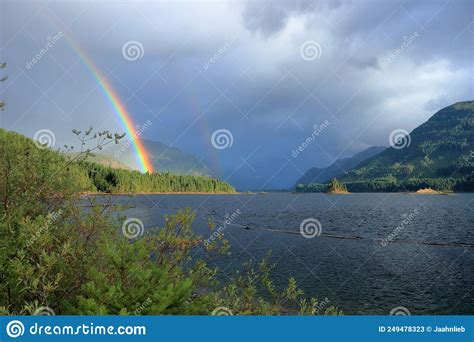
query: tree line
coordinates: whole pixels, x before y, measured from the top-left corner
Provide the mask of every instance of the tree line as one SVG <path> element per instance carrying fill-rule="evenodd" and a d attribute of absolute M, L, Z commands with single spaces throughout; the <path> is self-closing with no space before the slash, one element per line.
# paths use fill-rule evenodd
<path fill-rule="evenodd" d="M 79 164 L 85 170 L 89 185 L 89 190 L 110 193 L 125 193 L 129 194 L 138 193 L 169 192 L 199 192 L 222 193 L 231 193 L 236 192 L 234 188 L 228 184 L 220 180 L 204 176 L 174 174 L 169 172 L 163 173 L 141 173 L 137 171 L 133 171 L 113 168 L 85 161 Z"/>
<path fill-rule="evenodd" d="M 452 192 L 474 192 L 474 175 L 468 175 L 460 178 L 411 178 L 403 181 L 399 181 L 394 177 L 387 177 L 378 179 L 349 182 L 342 182 L 336 180 L 337 184 L 341 184 L 350 192 L 414 192 L 421 189 L 429 188 L 437 191 Z M 329 184 L 314 183 L 312 184 L 298 184 L 295 189 L 296 192 L 331 192 L 334 187 L 334 180 Z"/>

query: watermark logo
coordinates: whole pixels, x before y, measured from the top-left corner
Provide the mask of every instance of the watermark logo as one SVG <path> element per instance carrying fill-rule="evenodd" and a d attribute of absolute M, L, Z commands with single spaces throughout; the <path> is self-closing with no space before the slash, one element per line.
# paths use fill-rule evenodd
<path fill-rule="evenodd" d="M 136 218 L 130 218 L 126 220 L 125 220 L 122 225 L 122 232 L 125 237 L 129 239 L 133 239 L 143 235 L 144 231 L 144 227 L 143 223 L 140 219 Z"/>
<path fill-rule="evenodd" d="M 393 131 L 392 131 L 389 136 L 389 142 L 391 146 L 395 149 L 402 149 L 410 146 L 411 142 L 411 137 L 407 131 L 403 129 L 397 129 Z"/>
<path fill-rule="evenodd" d="M 48 218 L 46 224 L 41 227 L 37 230 L 35 232 L 31 238 L 27 240 L 26 245 L 26 246 L 30 247 L 44 232 L 46 230 L 55 222 L 59 219 L 62 214 L 62 209 L 57 210 L 59 211 L 54 211 L 49 214 L 48 213 Z"/>
<path fill-rule="evenodd" d="M 225 229 L 226 230 L 227 226 L 232 224 L 238 217 L 241 213 L 240 209 L 236 209 L 232 214 L 228 214 L 228 213 L 225 215 L 225 219 L 218 228 L 215 229 L 209 238 L 204 240 L 204 244 L 207 248 L 214 240 L 221 238 L 224 234 Z"/>
<path fill-rule="evenodd" d="M 419 213 L 417 209 L 414 209 L 411 213 L 407 214 L 406 213 L 402 215 L 403 220 L 400 223 L 387 237 L 387 238 L 382 239 L 381 244 L 383 247 L 387 246 L 389 242 L 393 242 L 395 239 L 406 227 L 408 225 L 413 221 L 418 214 Z"/>
<path fill-rule="evenodd" d="M 131 137 L 122 144 L 120 144 L 120 148 L 116 149 L 114 153 L 114 157 L 117 159 L 133 144 L 134 138 L 135 137 Z M 149 129 L 149 128 L 152 124 L 151 120 L 147 120 L 144 124 L 141 125 L 137 124 L 135 128 L 135 132 L 136 136 L 140 137 L 145 131 Z"/>
<path fill-rule="evenodd" d="M 219 129 L 215 131 L 214 131 L 211 137 L 211 142 L 214 148 L 221 150 L 224 149 L 231 147 L 233 143 L 233 136 L 232 134 L 229 130 L 225 129 Z"/>
<path fill-rule="evenodd" d="M 13 320 L 8 323 L 6 327 L 6 332 L 8 336 L 12 338 L 16 338 L 23 335 L 25 330 L 23 323 L 17 320 Z"/>
<path fill-rule="evenodd" d="M 54 310 L 47 306 L 42 306 L 38 308 L 37 308 L 33 314 L 33 315 L 38 316 L 54 316 L 55 314 Z"/>
<path fill-rule="evenodd" d="M 402 39 L 403 40 L 399 47 L 390 53 L 390 55 L 385 58 L 384 59 L 381 63 L 380 66 L 382 70 L 384 70 L 388 68 L 409 46 L 419 37 L 419 33 L 416 31 L 409 36 L 403 36 Z"/>
<path fill-rule="evenodd" d="M 324 309 L 326 309 L 330 302 L 328 298 L 326 297 L 323 301 L 316 303 L 313 307 L 312 313 L 313 315 L 317 315 L 324 311 Z"/>
<path fill-rule="evenodd" d="M 314 124 L 313 126 L 313 130 L 312 134 L 303 141 L 296 149 L 292 151 L 292 154 L 293 158 L 297 158 L 299 154 L 303 152 L 316 138 L 318 136 L 330 125 L 330 121 L 326 120 L 321 124 Z"/>
<path fill-rule="evenodd" d="M 321 57 L 322 51 L 321 45 L 318 42 L 310 40 L 305 42 L 300 46 L 300 57 L 306 61 L 312 61 Z"/>
<path fill-rule="evenodd" d="M 300 234 L 304 237 L 308 239 L 313 237 L 320 236 L 322 232 L 322 226 L 319 220 L 318 220 L 314 218 L 309 218 L 304 220 L 303 220 L 300 225 Z"/>
<path fill-rule="evenodd" d="M 390 315 L 399 316 L 410 316 L 411 314 L 409 310 L 405 307 L 401 306 L 399 306 L 394 308 L 390 311 Z"/>
<path fill-rule="evenodd" d="M 36 146 L 41 149 L 50 148 L 54 146 L 56 140 L 55 135 L 51 130 L 47 129 L 40 129 L 35 133 L 33 138 Z"/>
<path fill-rule="evenodd" d="M 144 55 L 144 48 L 143 46 L 140 42 L 133 40 L 129 41 L 127 41 L 122 47 L 122 54 L 125 59 L 129 61 L 135 61 L 139 59 L 142 59 Z"/>
<path fill-rule="evenodd" d="M 133 314 L 136 315 L 140 315 L 142 312 L 144 310 L 150 305 L 152 304 L 152 300 L 149 298 L 148 298 L 135 310 L 134 310 Z"/>
<path fill-rule="evenodd" d="M 209 69 L 211 65 L 217 62 L 220 58 L 226 54 L 228 50 L 233 44 L 240 36 L 240 33 L 238 33 L 225 41 L 225 42 L 222 46 L 218 48 L 216 52 L 204 63 L 203 68 L 207 70 L 208 69 Z"/>
<path fill-rule="evenodd" d="M 212 311 L 212 315 L 215 316 L 232 316 L 233 314 L 231 310 L 229 308 L 221 306 L 222 307 L 218 307 Z"/>
<path fill-rule="evenodd" d="M 47 42 L 34 57 L 27 62 L 25 66 L 28 70 L 30 69 L 42 59 L 42 58 L 64 35 L 62 32 L 58 32 L 57 34 L 52 37 L 50 36 L 47 37 Z"/>

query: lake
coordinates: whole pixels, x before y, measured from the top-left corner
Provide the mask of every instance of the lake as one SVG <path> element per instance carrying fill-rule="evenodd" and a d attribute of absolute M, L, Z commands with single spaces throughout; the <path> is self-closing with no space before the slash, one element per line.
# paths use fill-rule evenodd
<path fill-rule="evenodd" d="M 286 285 L 288 277 L 294 276 L 308 297 L 313 296 L 343 310 L 344 314 L 387 315 L 393 308 L 403 306 L 413 315 L 441 315 L 474 314 L 474 248 L 457 244 L 474 244 L 474 215 L 473 208 L 474 194 L 438 195 L 388 194 L 352 194 L 348 195 L 269 193 L 264 194 L 214 195 L 147 195 L 114 197 L 114 202 L 134 206 L 124 212 L 126 216 L 141 219 L 146 228 L 162 226 L 165 214 L 171 214 L 182 208 L 193 208 L 198 214 L 193 227 L 197 233 L 208 237 L 210 233 L 205 217 L 211 216 L 220 221 L 230 218 L 232 223 L 221 230 L 232 245 L 232 255 L 217 258 L 210 264 L 219 266 L 226 275 L 231 275 L 247 260 L 259 260 L 272 251 L 270 261 L 278 263 L 272 275 L 277 286 Z M 314 231 L 321 234 L 308 238 L 300 234 L 300 224 L 307 219 L 320 223 L 309 227 L 310 236 Z M 434 242 L 447 245 L 425 244 Z M 350 240 L 337 237 L 352 237 Z"/>

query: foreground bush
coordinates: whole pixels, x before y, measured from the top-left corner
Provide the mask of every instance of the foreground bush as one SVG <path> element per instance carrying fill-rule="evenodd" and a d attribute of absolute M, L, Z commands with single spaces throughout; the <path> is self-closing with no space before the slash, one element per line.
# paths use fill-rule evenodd
<path fill-rule="evenodd" d="M 313 314 L 318 303 L 315 299 L 307 300 L 291 278 L 286 289 L 278 291 L 269 278 L 270 266 L 263 261 L 255 267 L 251 265 L 231 282 L 222 285 L 216 280 L 219 270 L 209 268 L 204 261 L 190 258 L 195 248 L 203 248 L 208 253 L 228 253 L 227 242 L 221 239 L 205 246 L 201 237 L 194 234 L 191 226 L 195 215 L 188 210 L 179 211 L 176 215 L 167 217 L 165 226 L 130 240 L 122 231 L 122 219 L 118 219 L 114 212 L 121 210 L 102 198 L 99 204 L 93 197 L 82 198 L 80 194 L 91 178 L 78 162 L 96 148 L 114 140 L 114 136 L 101 140 L 71 161 L 54 151 L 36 145 L 28 139 L 13 133 L 0 130 L 0 312 L 4 314 L 32 314 L 52 311 L 57 314 L 181 314 L 209 314 L 222 307 L 234 314 Z M 340 314 L 337 309 L 329 307 L 323 313 Z"/>

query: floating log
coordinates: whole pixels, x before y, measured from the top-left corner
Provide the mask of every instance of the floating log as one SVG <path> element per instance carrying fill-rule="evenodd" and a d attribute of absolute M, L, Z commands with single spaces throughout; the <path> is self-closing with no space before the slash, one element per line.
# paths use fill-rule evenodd
<path fill-rule="evenodd" d="M 344 235 L 329 233 L 321 233 L 317 237 L 322 237 L 338 239 L 351 240 L 369 240 L 380 243 L 380 242 L 384 241 L 389 244 L 398 243 L 415 244 L 419 244 L 442 247 L 453 247 L 474 248 L 474 243 L 452 242 L 427 241 L 407 240 L 403 240 L 399 239 L 390 241 L 381 239 L 373 239 L 355 235 Z M 209 220 L 223 224 L 227 226 L 233 226 L 249 230 L 282 233 L 296 235 L 301 235 L 300 230 L 289 230 L 281 229 L 265 228 L 253 227 L 246 225 L 242 225 L 234 223 L 228 223 L 208 217 L 201 217 L 204 219 Z"/>

